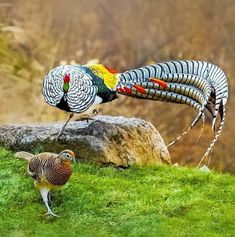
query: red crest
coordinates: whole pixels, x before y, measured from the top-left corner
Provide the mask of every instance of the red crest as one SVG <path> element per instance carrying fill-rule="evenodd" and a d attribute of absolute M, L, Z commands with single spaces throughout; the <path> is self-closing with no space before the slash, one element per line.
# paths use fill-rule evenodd
<path fill-rule="evenodd" d="M 69 83 L 70 79 L 70 74 L 65 74 L 64 78 L 62 79 L 64 79 L 64 83 Z"/>

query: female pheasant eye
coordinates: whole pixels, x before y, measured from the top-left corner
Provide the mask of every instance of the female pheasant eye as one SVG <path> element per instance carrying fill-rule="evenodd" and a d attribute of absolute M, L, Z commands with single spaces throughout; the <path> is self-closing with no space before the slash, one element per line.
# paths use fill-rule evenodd
<path fill-rule="evenodd" d="M 68 153 L 66 153 L 66 157 L 69 158 L 70 156 L 70 154 Z"/>

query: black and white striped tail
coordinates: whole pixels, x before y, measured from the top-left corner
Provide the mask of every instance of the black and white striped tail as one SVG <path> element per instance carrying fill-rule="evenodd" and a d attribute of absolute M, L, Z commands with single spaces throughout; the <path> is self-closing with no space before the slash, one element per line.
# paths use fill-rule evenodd
<path fill-rule="evenodd" d="M 166 102 L 186 104 L 192 107 L 198 111 L 198 114 L 188 129 L 168 145 L 168 146 L 173 144 L 189 132 L 197 123 L 201 117 L 205 120 L 204 115 L 204 110 L 207 109 L 211 114 L 213 118 L 212 124 L 212 128 L 215 129 L 215 125 L 219 113 L 221 119 L 219 127 L 217 131 L 215 131 L 215 135 L 203 158 L 210 153 L 222 130 L 224 124 L 225 114 L 225 107 L 228 96 L 228 87 L 226 75 L 224 73 L 218 66 L 207 62 L 195 61 L 171 61 L 168 62 L 151 65 L 132 70 L 119 74 L 119 87 L 127 86 L 132 89 L 132 93 L 128 94 L 124 92 L 122 93 L 134 97 L 144 99 L 164 101 Z M 166 88 L 161 87 L 161 86 L 150 81 L 150 78 L 157 78 L 169 84 Z M 146 93 L 139 93 L 132 85 L 139 85 L 145 89 Z"/>
<path fill-rule="evenodd" d="M 225 108 L 221 103 L 220 111 L 221 109 L 220 113 L 222 113 L 221 118 L 220 124 L 218 130 L 217 130 L 211 143 L 207 149 L 207 150 L 204 154 L 199 163 L 198 166 L 200 166 L 204 159 L 209 156 L 209 155 L 212 151 L 215 144 L 222 131 L 224 125 L 225 117 Z"/>

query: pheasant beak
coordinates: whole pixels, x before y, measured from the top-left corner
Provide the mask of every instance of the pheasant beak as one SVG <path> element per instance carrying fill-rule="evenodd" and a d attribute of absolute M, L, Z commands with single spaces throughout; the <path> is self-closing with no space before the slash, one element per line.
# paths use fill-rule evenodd
<path fill-rule="evenodd" d="M 75 157 L 71 157 L 71 161 L 74 163 L 76 163 L 76 161 Z"/>

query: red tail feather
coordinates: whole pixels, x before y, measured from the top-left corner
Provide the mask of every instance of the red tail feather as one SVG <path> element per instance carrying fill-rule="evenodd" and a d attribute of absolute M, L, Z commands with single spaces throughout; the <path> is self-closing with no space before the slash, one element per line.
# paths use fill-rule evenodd
<path fill-rule="evenodd" d="M 118 72 L 114 69 L 110 67 L 106 66 L 104 66 L 109 72 L 113 74 L 117 74 Z"/>
<path fill-rule="evenodd" d="M 138 85 L 133 85 L 134 88 L 139 92 L 143 94 L 147 93 L 146 92 L 146 90 L 142 87 Z"/>
<path fill-rule="evenodd" d="M 122 87 L 118 88 L 117 87 L 117 91 L 123 93 L 125 92 L 124 88 L 120 88 Z"/>
<path fill-rule="evenodd" d="M 125 86 L 123 89 L 124 89 L 126 93 L 131 94 L 132 92 L 132 90 L 130 88 Z"/>
<path fill-rule="evenodd" d="M 167 88 L 168 84 L 165 82 L 159 79 L 155 78 L 151 78 L 150 81 L 151 81 L 158 84 L 164 88 Z"/>

